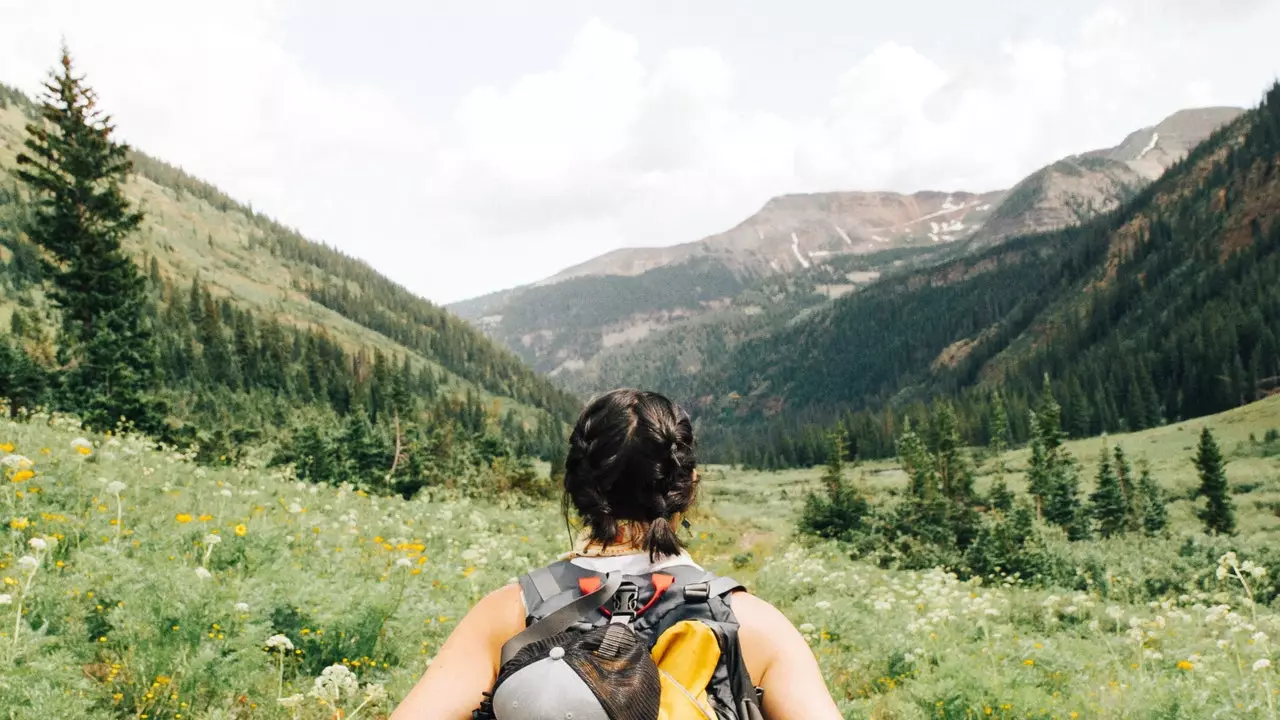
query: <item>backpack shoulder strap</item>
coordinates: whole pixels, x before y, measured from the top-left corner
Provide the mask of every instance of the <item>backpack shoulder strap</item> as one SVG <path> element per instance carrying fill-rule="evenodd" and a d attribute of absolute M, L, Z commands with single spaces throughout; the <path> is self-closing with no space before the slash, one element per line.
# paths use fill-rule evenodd
<path fill-rule="evenodd" d="M 624 577 L 619 573 L 609 573 L 603 583 L 596 590 L 585 594 L 552 612 L 531 625 L 504 644 L 501 651 L 500 666 L 504 665 L 526 646 L 560 634 L 579 621 L 584 615 L 608 602 L 618 590 Z"/>

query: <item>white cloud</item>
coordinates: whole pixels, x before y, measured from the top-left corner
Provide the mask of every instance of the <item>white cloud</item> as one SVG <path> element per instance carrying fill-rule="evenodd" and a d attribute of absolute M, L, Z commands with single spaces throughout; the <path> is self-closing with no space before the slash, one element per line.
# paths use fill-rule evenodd
<path fill-rule="evenodd" d="M 1193 28 L 1154 0 L 1115 0 L 1082 19 L 1067 39 L 1005 38 L 984 57 L 942 60 L 900 41 L 876 45 L 849 68 L 831 68 L 826 110 L 808 117 L 785 107 L 742 108 L 738 91 L 754 79 L 735 75 L 732 60 L 707 47 L 676 48 L 648 59 L 635 36 L 595 19 L 582 25 L 557 62 L 495 85 L 476 87 L 457 100 L 453 114 L 428 122 L 410 109 L 412 103 L 369 85 L 340 85 L 317 75 L 286 50 L 281 25 L 304 4 L 234 0 L 200 6 L 157 0 L 108 3 L 62 0 L 9 0 L 0 11 L 0 79 L 31 89 L 56 58 L 58 36 L 64 34 L 128 140 L 148 152 L 188 168 L 320 240 L 340 246 L 429 298 L 449 301 L 536 279 L 618 246 L 682 243 L 733 226 L 774 194 L 835 189 L 989 189 L 1007 186 L 1032 169 L 1065 154 L 1116 143 L 1128 132 L 1188 103 L 1222 102 L 1224 84 L 1239 78 L 1215 74 L 1184 47 L 1197 29 L 1215 21 L 1196 15 Z M 1255 0 L 1231 0 L 1231 16 L 1246 24 L 1264 7 Z M 1260 90 L 1274 68 L 1251 69 Z"/>

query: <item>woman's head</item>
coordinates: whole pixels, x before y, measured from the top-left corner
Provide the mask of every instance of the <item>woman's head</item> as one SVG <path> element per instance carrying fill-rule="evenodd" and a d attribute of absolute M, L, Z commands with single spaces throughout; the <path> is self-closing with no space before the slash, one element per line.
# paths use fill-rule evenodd
<path fill-rule="evenodd" d="M 688 509 L 694 498 L 696 458 L 691 420 L 684 410 L 661 394 L 621 388 L 595 398 L 583 411 L 571 435 L 565 478 L 566 496 L 589 526 L 591 538 L 606 545 L 616 542 L 623 526 L 629 524 L 644 531 L 639 544 L 651 554 L 676 554 L 681 548 L 671 519 Z"/>

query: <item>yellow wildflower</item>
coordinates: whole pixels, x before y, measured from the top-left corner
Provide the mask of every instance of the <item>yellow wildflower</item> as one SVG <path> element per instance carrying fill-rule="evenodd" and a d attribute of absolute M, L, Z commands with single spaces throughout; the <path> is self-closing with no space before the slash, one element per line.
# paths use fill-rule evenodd
<path fill-rule="evenodd" d="M 30 524 L 26 517 L 17 517 L 10 520 L 9 527 L 15 530 L 22 530 L 27 528 Z"/>
<path fill-rule="evenodd" d="M 184 524 L 191 522 L 193 518 L 192 514 L 186 513 L 180 513 L 175 516 L 175 520 L 179 523 Z"/>
<path fill-rule="evenodd" d="M 1034 659 L 1028 658 L 1023 661 L 1023 665 L 1030 667 L 1030 666 L 1034 666 L 1035 662 Z"/>
<path fill-rule="evenodd" d="M 244 537 L 247 533 L 247 528 L 245 524 L 241 523 L 236 525 L 234 529 L 235 536 Z"/>
<path fill-rule="evenodd" d="M 1176 667 L 1181 670 L 1186 671 L 1190 671 L 1194 669 L 1194 665 L 1190 662 L 1186 660 L 1182 660 L 1177 663 Z"/>
<path fill-rule="evenodd" d="M 11 453 L 15 450 L 15 446 L 11 443 L 8 442 L 0 444 L 0 450 L 7 453 Z"/>
<path fill-rule="evenodd" d="M 463 577 L 469 577 L 475 572 L 476 568 L 474 567 L 469 567 L 462 571 Z"/>
<path fill-rule="evenodd" d="M 199 522 L 207 522 L 213 519 L 213 516 L 208 514 L 203 514 L 198 517 Z"/>
<path fill-rule="evenodd" d="M 22 469 L 15 473 L 11 478 L 11 482 L 18 483 L 31 479 L 35 474 L 31 469 Z"/>

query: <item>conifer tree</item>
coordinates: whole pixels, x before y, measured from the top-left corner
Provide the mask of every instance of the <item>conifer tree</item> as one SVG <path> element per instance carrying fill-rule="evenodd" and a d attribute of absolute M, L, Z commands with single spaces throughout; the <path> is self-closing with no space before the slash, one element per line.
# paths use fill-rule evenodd
<path fill-rule="evenodd" d="M 1007 513 L 1012 509 L 1014 500 L 1013 494 L 1008 488 L 1005 477 L 1007 466 L 1003 455 L 1009 438 L 1009 431 L 1006 407 L 1001 393 L 995 392 L 993 399 L 991 414 L 991 426 L 990 449 L 994 458 L 995 478 L 992 485 L 988 502 L 991 507 Z"/>
<path fill-rule="evenodd" d="M 1040 411 L 1033 415 L 1032 455 L 1028 475 L 1031 492 L 1036 498 L 1044 519 L 1065 529 L 1073 541 L 1089 536 L 1088 517 L 1083 511 L 1080 500 L 1078 467 L 1063 445 L 1065 438 L 1061 425 L 1061 409 L 1054 397 L 1047 374 L 1044 381 Z"/>
<path fill-rule="evenodd" d="M 1126 511 L 1126 518 L 1125 525 L 1127 530 L 1135 531 L 1140 529 L 1142 522 L 1142 509 L 1131 466 L 1121 446 L 1117 444 L 1113 452 L 1113 468 L 1119 482 Z"/>
<path fill-rule="evenodd" d="M 87 426 L 106 430 L 124 419 L 143 431 L 159 431 L 162 409 L 152 395 L 157 386 L 157 352 L 147 308 L 146 281 L 120 243 L 139 227 L 144 215 L 131 207 L 120 187 L 132 170 L 127 146 L 113 141 L 111 120 L 98 109 L 96 95 L 73 70 L 69 52 L 63 48 L 60 73 L 52 73 L 44 88 L 39 121 L 28 124 L 24 151 L 17 156 L 17 175 L 30 189 L 33 200 L 27 234 L 50 254 L 51 298 L 63 314 L 59 356 L 64 404 L 80 413 Z"/>
<path fill-rule="evenodd" d="M 914 430 L 908 416 L 903 423 L 903 432 L 898 441 L 898 455 L 903 470 L 909 478 L 909 491 L 912 496 L 921 499 L 932 500 L 937 494 L 937 472 L 934 461 L 924 442 Z"/>
<path fill-rule="evenodd" d="M 955 412 L 951 404 L 945 401 L 939 401 L 934 407 L 932 415 L 933 450 L 938 481 L 943 495 L 949 499 L 959 502 L 967 502 L 972 494 L 972 473 L 968 459 L 965 454 L 957 423 Z"/>
<path fill-rule="evenodd" d="M 1090 496 L 1090 512 L 1097 525 L 1099 533 L 1105 538 L 1124 532 L 1130 515 L 1119 478 L 1112 465 L 1112 458 L 1109 449 L 1104 445 L 1099 458 L 1095 490 Z"/>
<path fill-rule="evenodd" d="M 1137 487 L 1138 505 L 1140 510 L 1141 526 L 1146 535 L 1156 536 L 1164 530 L 1168 522 L 1168 513 L 1166 505 L 1166 499 L 1163 492 L 1151 476 L 1149 466 L 1144 462 L 1141 467 Z"/>
<path fill-rule="evenodd" d="M 1235 522 L 1234 509 L 1226 476 L 1223 456 L 1208 426 L 1202 429 L 1198 450 L 1193 460 L 1200 478 L 1200 485 L 1194 497 L 1206 497 L 1207 505 L 1196 513 L 1203 523 L 1208 534 L 1229 535 L 1235 532 Z"/>
<path fill-rule="evenodd" d="M 850 540 L 861 529 L 869 508 L 868 501 L 844 479 L 845 440 L 841 432 L 831 434 L 829 441 L 827 465 L 821 480 L 826 491 L 824 497 L 808 492 L 798 525 L 800 532 L 821 537 Z"/>

